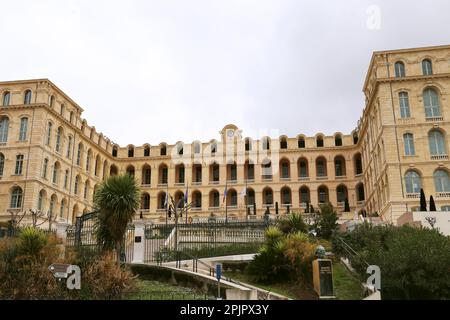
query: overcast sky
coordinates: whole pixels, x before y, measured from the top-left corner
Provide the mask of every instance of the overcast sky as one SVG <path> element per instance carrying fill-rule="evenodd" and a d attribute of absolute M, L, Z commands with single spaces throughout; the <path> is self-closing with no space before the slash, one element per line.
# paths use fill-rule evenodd
<path fill-rule="evenodd" d="M 321 132 L 330 135 L 336 132 L 350 133 L 356 126 L 364 105 L 362 88 L 372 51 L 446 44 L 450 44 L 450 0 L 406 1 L 325 0 L 319 1 L 281 0 L 189 0 L 127 1 L 1 0 L 0 33 L 2 37 L 0 59 L 0 80 L 49 78 L 84 109 L 83 117 L 101 132 L 122 146 L 129 144 L 191 142 L 195 139 L 206 141 L 218 137 L 218 133 L 227 123 L 233 123 L 244 130 L 244 135 L 256 138 L 264 131 L 295 136 L 300 133 L 311 135 Z"/>

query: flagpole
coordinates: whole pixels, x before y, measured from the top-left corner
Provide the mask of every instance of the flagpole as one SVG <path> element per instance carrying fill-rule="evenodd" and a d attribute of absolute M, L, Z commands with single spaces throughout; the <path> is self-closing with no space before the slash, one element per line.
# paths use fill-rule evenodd
<path fill-rule="evenodd" d="M 185 199 L 185 204 L 186 212 L 185 210 L 186 220 L 186 226 L 188 223 L 188 205 L 187 207 L 188 201 L 189 184 L 187 181 L 187 185 Z"/>
<path fill-rule="evenodd" d="M 247 215 L 249 206 L 248 199 L 248 179 L 245 179 L 245 190 L 244 203 L 246 203 L 245 209 L 245 213 L 247 217 L 248 220 L 248 213 Z"/>
<path fill-rule="evenodd" d="M 228 208 L 227 201 L 228 193 L 227 186 L 227 182 L 228 180 L 226 176 L 226 180 L 225 197 L 225 222 L 227 225 L 228 221 Z"/>
<path fill-rule="evenodd" d="M 169 200 L 168 202 L 169 198 L 168 189 L 168 185 L 167 183 L 166 194 L 166 200 L 165 198 L 166 206 L 166 227 L 167 229 L 168 221 L 168 214 L 169 202 L 168 204 Z"/>

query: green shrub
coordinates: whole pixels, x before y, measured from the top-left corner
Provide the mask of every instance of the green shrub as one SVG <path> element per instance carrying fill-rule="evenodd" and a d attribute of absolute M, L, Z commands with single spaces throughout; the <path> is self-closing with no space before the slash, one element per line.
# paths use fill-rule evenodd
<path fill-rule="evenodd" d="M 47 238 L 43 231 L 36 228 L 30 227 L 26 227 L 21 229 L 19 234 L 20 244 L 20 250 L 23 254 L 32 256 L 34 257 L 38 255 L 47 243 Z"/>
<path fill-rule="evenodd" d="M 323 239 L 330 240 L 339 227 L 337 222 L 339 218 L 334 210 L 332 205 L 329 203 L 325 203 L 320 206 L 320 213 L 318 213 L 314 228 L 315 228 L 318 237 Z"/>
<path fill-rule="evenodd" d="M 282 232 L 286 234 L 293 233 L 297 232 L 308 233 L 308 227 L 306 223 L 305 223 L 301 214 L 296 213 L 292 213 L 292 214 L 279 220 L 277 224 L 277 226 Z"/>
<path fill-rule="evenodd" d="M 333 242 L 335 253 L 348 257 L 363 280 L 367 278 L 366 270 L 367 266 L 363 260 L 372 265 L 378 265 L 381 270 L 382 299 L 450 299 L 450 238 L 442 235 L 436 230 L 406 226 L 399 227 L 391 226 L 371 226 L 366 224 L 358 227 L 352 232 L 340 235 L 343 240 L 358 253 L 359 257 L 355 255 L 350 255 L 341 241 L 336 238 Z"/>

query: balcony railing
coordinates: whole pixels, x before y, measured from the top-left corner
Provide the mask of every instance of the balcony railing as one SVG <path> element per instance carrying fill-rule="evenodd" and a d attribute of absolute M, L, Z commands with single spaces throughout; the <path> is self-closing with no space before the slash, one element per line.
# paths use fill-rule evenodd
<path fill-rule="evenodd" d="M 220 184 L 220 181 L 218 181 L 212 180 L 214 181 L 210 181 L 209 184 L 212 185 L 216 185 Z"/>
<path fill-rule="evenodd" d="M 141 187 L 144 188 L 150 188 L 151 186 L 151 184 L 142 183 Z"/>
<path fill-rule="evenodd" d="M 301 181 L 309 181 L 310 179 L 310 177 L 308 176 L 302 176 L 298 177 L 298 180 Z"/>
<path fill-rule="evenodd" d="M 158 183 L 158 187 L 161 187 L 159 188 L 163 187 L 167 187 L 168 185 L 168 183 Z"/>
<path fill-rule="evenodd" d="M 267 181 L 272 181 L 273 179 L 274 178 L 270 175 L 265 175 L 267 176 L 262 176 L 262 181 L 269 182 Z"/>
<path fill-rule="evenodd" d="M 280 181 L 287 182 L 291 181 L 291 178 L 289 177 L 282 177 L 281 176 Z"/>
<path fill-rule="evenodd" d="M 228 182 L 226 183 L 231 184 L 237 184 L 237 180 L 235 179 L 230 179 L 226 181 Z"/>
<path fill-rule="evenodd" d="M 193 186 L 198 186 L 202 185 L 202 181 L 195 181 L 193 182 L 192 183 Z"/>
<path fill-rule="evenodd" d="M 317 180 L 327 180 L 328 178 L 328 176 L 317 176 Z"/>
<path fill-rule="evenodd" d="M 420 194 L 418 193 L 411 193 L 409 194 L 408 194 L 405 196 L 409 199 L 418 199 L 420 198 Z"/>
<path fill-rule="evenodd" d="M 444 121 L 443 117 L 441 116 L 437 117 L 427 117 L 426 120 L 428 122 L 440 122 Z"/>
<path fill-rule="evenodd" d="M 337 181 L 338 180 L 342 180 L 347 178 L 347 176 L 346 175 L 342 175 L 340 176 L 336 176 Z"/>
<path fill-rule="evenodd" d="M 219 211 L 220 210 L 220 206 L 218 207 L 209 207 L 209 211 Z"/>
<path fill-rule="evenodd" d="M 432 155 L 431 158 L 431 160 L 448 160 L 449 158 L 449 156 L 447 155 Z"/>
<path fill-rule="evenodd" d="M 438 193 L 437 194 L 437 198 L 450 198 L 450 192 L 440 192 Z"/>
<path fill-rule="evenodd" d="M 176 187 L 186 186 L 185 185 L 185 183 L 183 182 L 178 182 L 173 185 Z"/>

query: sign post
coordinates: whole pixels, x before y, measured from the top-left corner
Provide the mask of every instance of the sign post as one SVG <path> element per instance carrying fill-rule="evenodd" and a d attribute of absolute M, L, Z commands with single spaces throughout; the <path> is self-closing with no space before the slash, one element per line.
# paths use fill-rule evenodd
<path fill-rule="evenodd" d="M 51 264 L 48 268 L 55 278 L 59 280 L 67 279 L 66 285 L 69 290 L 81 290 L 81 271 L 79 266 L 64 264 Z"/>
<path fill-rule="evenodd" d="M 222 300 L 220 293 L 220 282 L 222 274 L 222 264 L 218 263 L 216 265 L 216 277 L 218 281 L 218 291 L 217 300 Z"/>

